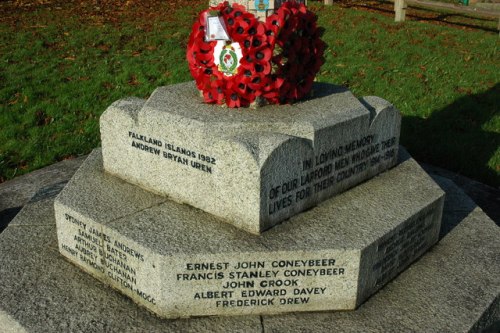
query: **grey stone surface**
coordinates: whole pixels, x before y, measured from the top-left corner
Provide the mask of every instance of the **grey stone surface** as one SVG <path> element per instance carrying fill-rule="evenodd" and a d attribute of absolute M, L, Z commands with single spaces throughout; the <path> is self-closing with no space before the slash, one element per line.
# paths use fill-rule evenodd
<path fill-rule="evenodd" d="M 29 203 L 0 237 L 0 326 L 5 332 L 14 327 L 15 332 L 132 332 L 332 332 L 481 332 L 483 328 L 500 319 L 500 283 L 498 279 L 500 267 L 496 264 L 500 255 L 499 228 L 477 206 L 473 205 L 460 189 L 447 179 L 435 177 L 436 181 L 446 192 L 443 220 L 444 238 L 411 267 L 383 288 L 355 311 L 343 312 L 304 313 L 270 316 L 209 317 L 174 320 L 162 320 L 135 304 L 66 261 L 58 254 L 53 205 L 53 199 L 40 200 L 37 204 Z"/>
<path fill-rule="evenodd" d="M 477 205 L 500 227 L 500 189 L 484 184 L 454 172 L 438 167 L 427 164 L 422 164 L 422 167 L 430 174 L 439 176 L 450 179 L 452 181 L 463 190 L 466 195 L 472 199 L 474 205 Z"/>
<path fill-rule="evenodd" d="M 36 193 L 45 188 L 48 188 L 62 182 L 64 183 L 68 181 L 86 158 L 86 156 L 82 156 L 77 158 L 65 160 L 42 169 L 14 178 L 14 179 L 0 184 L 0 211 L 12 207 L 23 207 Z"/>
<path fill-rule="evenodd" d="M 477 207 L 469 207 L 465 211 L 458 206 L 466 201 L 463 194 L 448 179 L 438 178 L 436 179 L 447 192 L 443 224 L 444 229 L 448 231 L 436 246 L 384 288 L 356 311 L 348 313 L 336 312 L 317 314 L 313 316 L 304 316 L 296 314 L 264 317 L 265 332 L 283 332 L 283 325 L 294 327 L 295 332 L 308 331 L 312 326 L 319 332 L 326 332 L 334 327 L 336 332 L 478 332 L 500 319 L 500 279 L 500 268 L 498 264 L 500 256 L 500 229 Z M 457 207 L 462 213 L 457 215 Z"/>
<path fill-rule="evenodd" d="M 437 241 L 440 230 L 443 192 L 407 154 L 401 152 L 401 163 L 392 169 L 277 226 L 258 236 L 253 236 L 219 220 L 208 213 L 158 197 L 104 173 L 102 169 L 100 150 L 95 150 L 56 200 L 55 209 L 60 252 L 67 258 L 97 278 L 119 290 L 140 304 L 162 316 L 171 318 L 203 315 L 252 314 L 341 309 L 354 309 L 422 254 Z"/>
<path fill-rule="evenodd" d="M 31 199 L 38 200 L 43 196 L 55 195 L 65 184 L 71 177 L 86 157 L 82 156 L 74 159 L 65 160 L 50 166 L 16 178 L 0 184 L 0 232 L 4 229 L 22 208 Z"/>
<path fill-rule="evenodd" d="M 399 112 L 389 102 L 377 97 L 365 97 L 360 101 L 346 89 L 327 84 L 315 84 L 315 98 L 292 105 L 268 106 L 257 109 L 236 110 L 203 104 L 193 82 L 158 88 L 148 100 L 128 99 L 114 102 L 101 117 L 101 131 L 104 165 L 106 171 L 151 191 L 167 196 L 180 203 L 186 203 L 210 213 L 238 227 L 257 234 L 391 167 L 396 163 L 401 119 Z"/>
<path fill-rule="evenodd" d="M 2 328 L 2 332 L 7 333 L 25 333 L 26 331 L 22 326 L 9 315 L 5 312 L 0 310 L 0 324 Z"/>
<path fill-rule="evenodd" d="M 10 317 L 2 316 L 0 324 L 2 328 L 7 324 L 11 327 L 22 326 L 27 332 L 219 332 L 261 332 L 260 317 L 225 318 L 208 317 L 191 321 L 183 320 L 165 321 L 140 308 L 110 288 L 100 283 L 65 260 L 58 252 L 53 204 L 53 199 L 47 199 L 34 204 L 28 204 L 12 223 L 0 236 L 0 283 L 0 309 Z"/>

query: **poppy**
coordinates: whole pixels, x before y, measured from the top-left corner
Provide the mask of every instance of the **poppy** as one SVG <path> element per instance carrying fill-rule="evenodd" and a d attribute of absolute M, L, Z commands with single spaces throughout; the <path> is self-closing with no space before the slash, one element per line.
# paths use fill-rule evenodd
<path fill-rule="evenodd" d="M 193 26 L 186 53 L 190 71 L 206 103 L 225 104 L 229 107 L 244 107 L 254 102 L 257 96 L 261 96 L 269 103 L 291 103 L 309 94 L 316 74 L 324 61 L 323 55 L 326 44 L 321 41 L 322 29 L 317 27 L 317 16 L 306 9 L 305 5 L 287 1 L 275 13 L 267 18 L 265 23 L 260 21 L 242 6 L 225 2 L 202 12 Z M 238 61 L 236 69 L 232 72 L 223 71 L 216 63 L 214 51 L 220 42 L 215 41 L 205 42 L 205 30 L 208 14 L 215 10 L 224 19 L 230 40 L 227 45 L 235 42 L 241 46 L 224 53 L 232 62 L 237 57 Z"/>

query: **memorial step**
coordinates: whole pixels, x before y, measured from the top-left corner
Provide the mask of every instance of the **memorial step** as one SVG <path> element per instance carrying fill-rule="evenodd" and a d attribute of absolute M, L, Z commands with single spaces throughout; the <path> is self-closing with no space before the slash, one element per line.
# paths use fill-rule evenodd
<path fill-rule="evenodd" d="M 259 235 L 253 235 L 224 222 L 212 215 L 187 205 L 183 205 L 153 194 L 105 173 L 102 166 L 101 150 L 94 151 L 55 200 L 55 211 L 59 248 L 64 257 L 98 279 L 125 294 L 136 302 L 163 317 L 172 318 L 211 315 L 268 314 L 303 311 L 344 310 L 354 309 L 418 258 L 438 240 L 444 197 L 444 193 L 408 154 L 401 148 L 399 164 L 390 170 L 301 214 Z"/>

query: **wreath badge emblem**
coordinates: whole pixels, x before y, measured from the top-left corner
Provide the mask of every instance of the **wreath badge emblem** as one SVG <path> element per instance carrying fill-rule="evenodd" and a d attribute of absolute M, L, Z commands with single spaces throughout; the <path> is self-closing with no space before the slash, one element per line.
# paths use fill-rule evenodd
<path fill-rule="evenodd" d="M 237 42 L 233 42 L 222 40 L 218 40 L 213 49 L 213 63 L 219 72 L 227 79 L 237 74 L 240 66 L 240 62 L 242 57 L 242 50 L 241 45 Z"/>
<path fill-rule="evenodd" d="M 227 75 L 232 75 L 236 74 L 239 61 L 237 55 L 233 46 L 231 45 L 225 45 L 222 50 L 219 57 L 219 65 L 218 70 Z"/>

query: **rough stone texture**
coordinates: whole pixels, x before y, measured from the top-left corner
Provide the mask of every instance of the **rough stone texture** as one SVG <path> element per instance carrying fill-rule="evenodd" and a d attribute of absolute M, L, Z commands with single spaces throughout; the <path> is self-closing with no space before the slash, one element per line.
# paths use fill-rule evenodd
<path fill-rule="evenodd" d="M 26 331 L 22 326 L 9 315 L 5 312 L 0 310 L 0 324 L 2 328 L 2 332 L 5 333 L 25 333 Z"/>
<path fill-rule="evenodd" d="M 192 321 L 183 320 L 165 321 L 140 308 L 122 296 L 64 260 L 58 253 L 53 204 L 53 199 L 47 199 L 34 204 L 28 204 L 5 231 L 0 236 L 0 279 L 2 287 L 0 289 L 0 309 L 10 316 L 7 323 L 11 327 L 16 327 L 16 323 L 29 332 L 210 332 L 214 331 L 227 332 L 261 332 L 261 325 L 259 317 L 225 318 L 202 318 Z M 0 326 L 4 327 L 3 317 Z"/>
<path fill-rule="evenodd" d="M 500 267 L 498 263 L 500 256 L 500 229 L 467 197 L 448 179 L 437 177 L 436 181 L 447 191 L 443 222 L 443 239 L 425 255 L 356 311 L 348 313 L 335 312 L 318 314 L 308 317 L 301 315 L 284 315 L 264 318 L 265 332 L 283 332 L 283 325 L 294 327 L 294 332 L 306 331 L 312 326 L 319 332 L 327 331 L 334 326 L 336 332 L 478 332 L 500 319 Z"/>
<path fill-rule="evenodd" d="M 71 177 L 86 157 L 86 156 L 64 161 L 16 178 L 10 181 L 4 183 L 0 183 L 0 232 L 4 229 L 22 208 L 36 193 L 39 193 L 37 200 L 43 195 L 47 196 L 54 192 L 63 188 L 66 183 Z"/>
<path fill-rule="evenodd" d="M 180 203 L 186 203 L 210 213 L 240 228 L 257 234 L 288 218 L 387 169 L 396 163 L 401 119 L 398 111 L 386 101 L 376 97 L 367 97 L 359 100 L 343 88 L 327 84 L 315 84 L 315 98 L 297 104 L 284 106 L 268 106 L 255 110 L 248 109 L 238 110 L 203 104 L 193 82 L 158 88 L 148 100 L 128 99 L 116 102 L 107 109 L 101 118 L 101 133 L 105 171 L 152 191 L 167 196 Z"/>
<path fill-rule="evenodd" d="M 3 331 L 26 332 L 289 332 L 421 332 L 498 332 L 498 324 L 485 331 L 481 329 L 500 319 L 500 267 L 496 264 L 500 255 L 499 228 L 448 179 L 435 176 L 435 180 L 446 192 L 443 220 L 443 239 L 401 275 L 389 283 L 355 311 L 343 312 L 304 313 L 270 316 L 206 317 L 177 320 L 162 320 L 97 281 L 63 259 L 58 253 L 52 198 L 41 200 L 36 204 L 30 202 L 0 237 L 0 325 Z"/>
<path fill-rule="evenodd" d="M 112 286 L 159 315 L 171 318 L 202 315 L 253 314 L 342 309 L 354 309 L 434 244 L 439 236 L 443 198 L 443 192 L 408 155 L 402 152 L 401 163 L 391 170 L 277 226 L 259 236 L 253 236 L 219 220 L 210 214 L 153 195 L 106 174 L 102 170 L 100 150 L 95 150 L 56 200 L 55 208 L 60 251 L 67 258 L 104 282 Z"/>
<path fill-rule="evenodd" d="M 430 174 L 440 176 L 451 180 L 464 191 L 466 195 L 472 199 L 474 205 L 477 205 L 500 227 L 500 189 L 489 186 L 456 173 L 434 166 L 426 164 L 422 164 L 423 169 Z"/>

